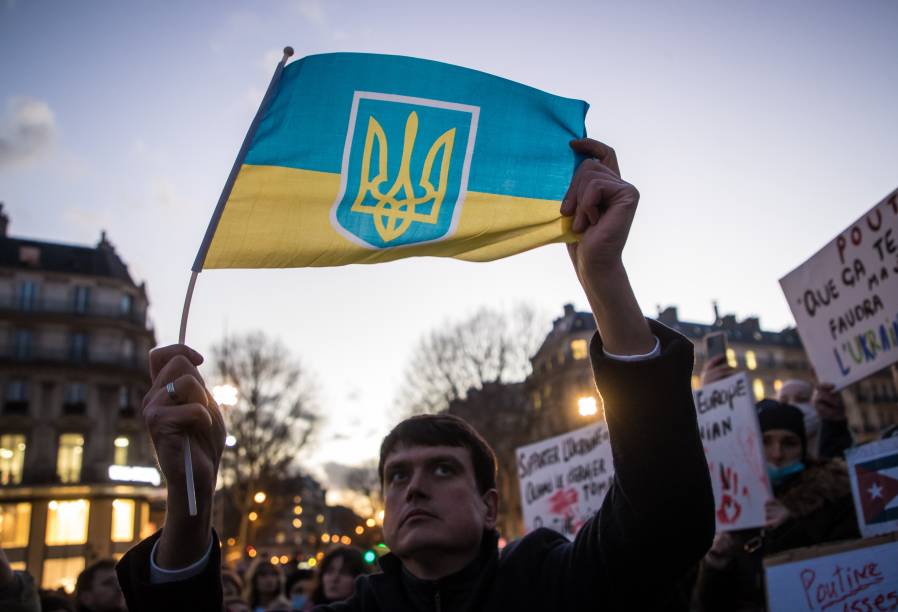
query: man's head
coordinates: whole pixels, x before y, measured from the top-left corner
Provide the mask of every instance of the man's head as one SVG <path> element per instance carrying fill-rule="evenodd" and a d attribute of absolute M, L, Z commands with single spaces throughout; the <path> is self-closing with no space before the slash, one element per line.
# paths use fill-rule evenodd
<path fill-rule="evenodd" d="M 434 554 L 476 555 L 484 531 L 494 529 L 498 510 L 498 496 L 496 490 L 496 458 L 490 446 L 471 426 L 461 419 L 450 415 L 419 415 L 399 423 L 382 442 L 378 469 L 385 498 L 384 536 L 387 544 L 402 560 Z"/>
<path fill-rule="evenodd" d="M 124 596 L 119 586 L 115 570 L 115 562 L 111 559 L 103 559 L 92 564 L 83 570 L 76 580 L 75 596 L 79 612 L 127 612 Z"/>

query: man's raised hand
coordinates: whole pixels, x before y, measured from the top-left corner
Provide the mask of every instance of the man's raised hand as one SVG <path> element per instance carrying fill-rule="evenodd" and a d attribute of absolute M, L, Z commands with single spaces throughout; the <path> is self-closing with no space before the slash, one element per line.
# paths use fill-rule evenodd
<path fill-rule="evenodd" d="M 166 479 L 168 493 L 165 526 L 159 548 L 157 562 L 163 567 L 179 567 L 187 565 L 199 558 L 208 546 L 212 499 L 226 434 L 223 417 L 197 369 L 204 360 L 200 354 L 184 345 L 172 345 L 153 350 L 150 354 L 150 370 L 152 385 L 143 402 L 143 416 L 155 449 L 158 461 Z M 198 517 L 192 520 L 188 515 L 184 463 L 184 440 L 190 435 L 195 487 L 197 495 Z M 165 387 L 173 383 L 173 394 Z"/>

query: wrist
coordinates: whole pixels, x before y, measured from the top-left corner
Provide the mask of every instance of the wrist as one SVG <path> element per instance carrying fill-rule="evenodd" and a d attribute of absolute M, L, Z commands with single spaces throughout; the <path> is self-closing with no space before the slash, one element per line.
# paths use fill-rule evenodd
<path fill-rule="evenodd" d="M 168 490 L 166 513 L 165 520 L 159 541 L 155 561 L 161 569 L 177 569 L 185 567 L 199 559 L 207 550 L 211 537 L 212 530 L 211 519 L 211 497 L 197 496 L 197 516 L 189 516 L 186 496 L 182 486 L 180 491 Z"/>

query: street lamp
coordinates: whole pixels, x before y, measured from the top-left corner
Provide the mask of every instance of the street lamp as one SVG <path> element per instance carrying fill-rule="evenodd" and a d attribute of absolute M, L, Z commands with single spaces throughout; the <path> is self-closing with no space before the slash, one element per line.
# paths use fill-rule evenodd
<path fill-rule="evenodd" d="M 267 498 L 267 496 L 264 492 L 260 491 L 254 495 L 254 499 L 255 503 L 260 504 L 264 503 Z"/>
<path fill-rule="evenodd" d="M 579 398 L 578 403 L 578 409 L 581 416 L 587 417 L 596 415 L 598 411 L 597 408 L 597 403 L 595 397 L 589 396 Z"/>
<path fill-rule="evenodd" d="M 237 388 L 229 384 L 220 385 L 214 386 L 212 390 L 213 398 L 220 406 L 233 406 L 237 404 L 238 400 L 238 392 Z"/>

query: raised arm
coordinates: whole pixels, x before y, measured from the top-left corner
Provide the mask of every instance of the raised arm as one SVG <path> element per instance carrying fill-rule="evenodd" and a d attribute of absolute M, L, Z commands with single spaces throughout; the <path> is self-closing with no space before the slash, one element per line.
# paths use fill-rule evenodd
<path fill-rule="evenodd" d="M 578 242 L 569 246 L 571 258 L 596 320 L 598 329 L 590 350 L 597 386 L 603 398 L 615 466 L 615 480 L 598 515 L 581 530 L 574 543 L 552 550 L 553 567 L 561 566 L 554 587 L 571 595 L 571 604 L 589 597 L 599 597 L 611 606 L 653 609 L 672 593 L 678 577 L 699 561 L 711 543 L 714 531 L 714 507 L 708 470 L 696 422 L 690 383 L 693 360 L 692 344 L 683 336 L 642 316 L 621 259 L 640 196 L 636 188 L 621 179 L 615 152 L 608 146 L 586 138 L 571 144 L 575 151 L 589 157 L 578 168 L 562 207 L 562 214 L 574 215 L 573 230 L 581 235 Z"/>
<path fill-rule="evenodd" d="M 212 501 L 220 459 L 224 448 L 225 428 L 221 413 L 197 369 L 204 359 L 196 352 L 182 344 L 155 349 L 150 355 L 151 388 L 144 399 L 143 414 L 167 487 L 166 517 L 162 530 L 139 544 L 127 554 L 117 566 L 119 581 L 131 611 L 177 609 L 216 611 L 221 609 L 222 599 L 219 569 L 219 546 L 211 527 Z M 189 516 L 184 467 L 184 435 L 190 435 L 198 515 Z"/>

